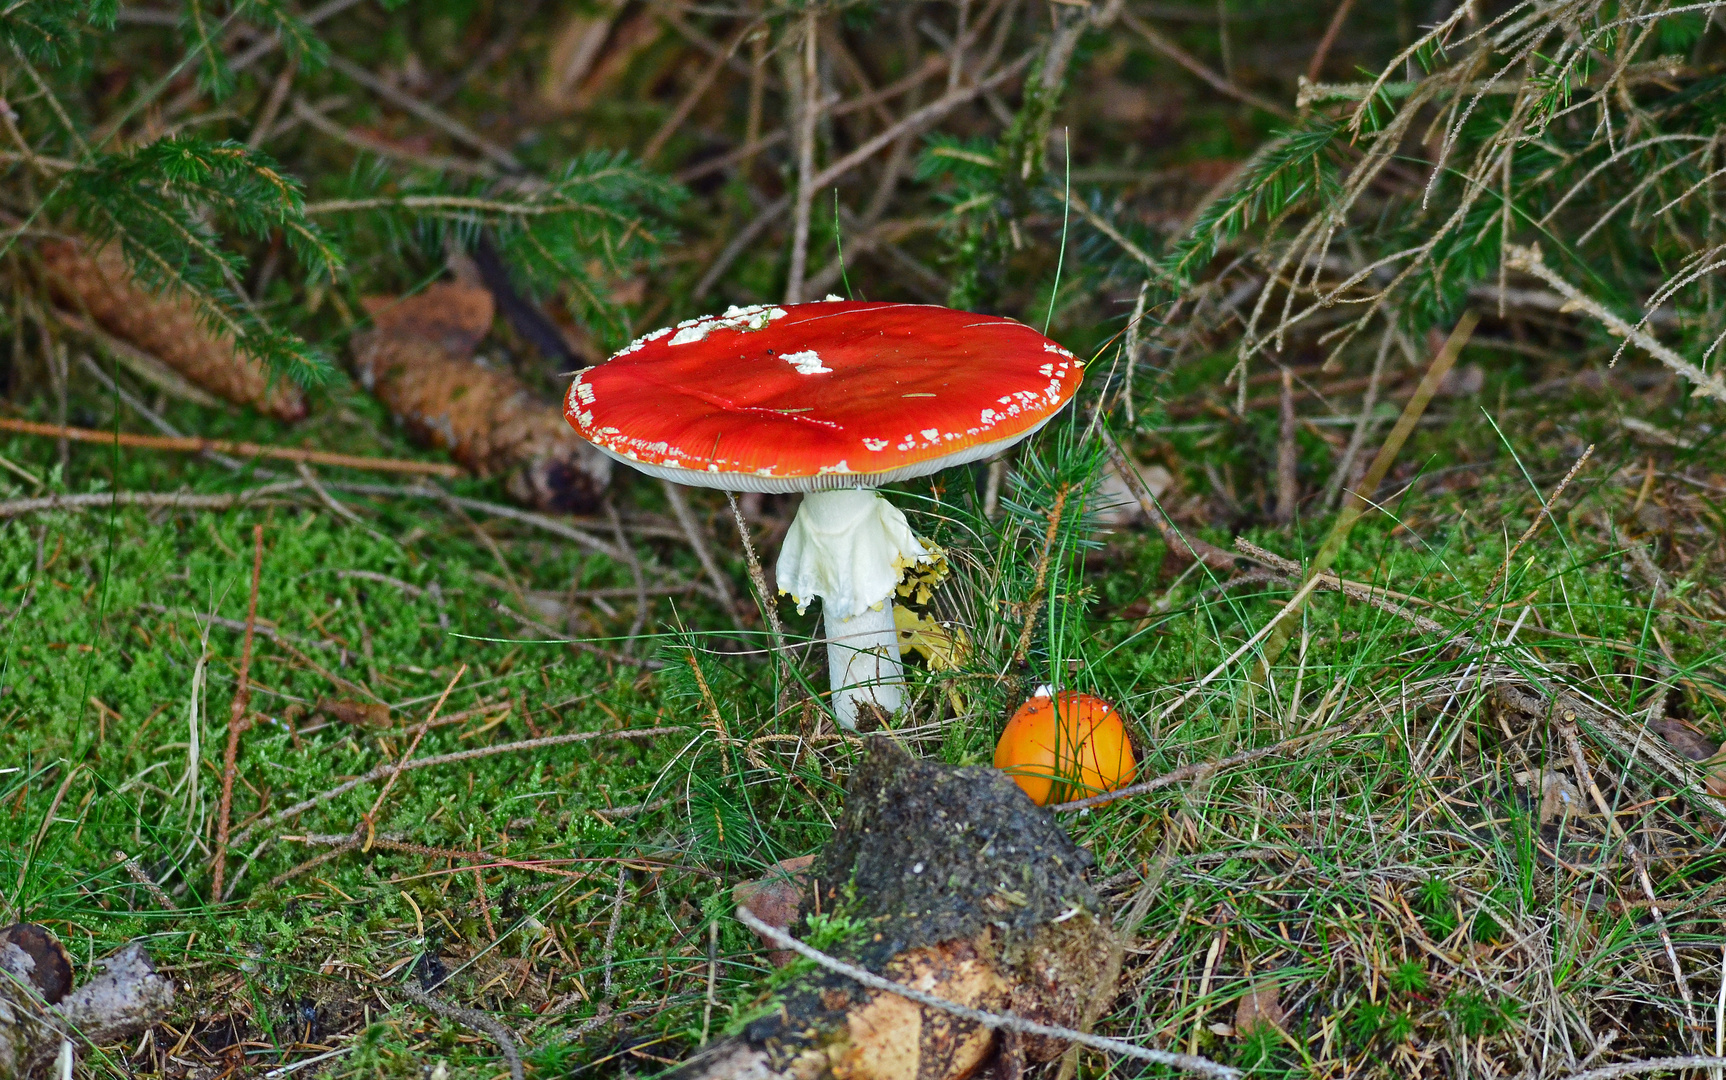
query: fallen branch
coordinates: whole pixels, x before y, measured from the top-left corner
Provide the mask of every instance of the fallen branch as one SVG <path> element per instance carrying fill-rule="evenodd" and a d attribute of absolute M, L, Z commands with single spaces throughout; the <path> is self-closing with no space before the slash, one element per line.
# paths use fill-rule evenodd
<path fill-rule="evenodd" d="M 1674 1073 L 1690 1069 L 1713 1068 L 1717 1069 L 1726 1065 L 1726 1057 L 1694 1055 L 1624 1062 L 1573 1074 L 1565 1080 L 1613 1080 L 1617 1078 L 1653 1072 Z"/>
<path fill-rule="evenodd" d="M 1189 562 L 1201 562 L 1214 569 L 1233 570 L 1235 563 L 1235 556 L 1201 539 L 1190 538 L 1175 527 L 1157 504 L 1155 499 L 1145 487 L 1138 470 L 1131 466 L 1114 436 L 1100 424 L 1097 431 L 1105 449 L 1119 474 L 1147 518 L 1162 536 L 1168 549 L 1178 557 Z"/>
<path fill-rule="evenodd" d="M 1342 733 L 1342 727 L 1336 726 L 1290 738 L 1269 746 L 1243 752 L 1216 761 L 1195 763 L 1177 768 L 1152 780 L 1096 795 L 1055 805 L 1050 808 L 1051 812 L 1059 813 L 1091 808 L 1131 796 L 1148 793 L 1180 783 L 1284 753 L 1313 740 Z"/>
<path fill-rule="evenodd" d="M 260 458 L 381 472 L 432 475 L 450 478 L 462 476 L 463 470 L 447 463 L 372 457 L 197 437 L 168 437 L 96 430 L 0 417 L 0 430 L 79 442 L 146 449 L 199 453 L 224 453 L 244 458 Z"/>
<path fill-rule="evenodd" d="M 477 1010 L 453 1006 L 438 1000 L 422 989 L 408 982 L 398 987 L 405 996 L 436 1014 L 489 1035 L 498 1045 L 509 1066 L 512 1080 L 523 1080 L 524 1074 L 517 1042 L 507 1027 L 495 1018 Z"/>
<path fill-rule="evenodd" d="M 745 906 L 736 909 L 738 919 L 768 942 L 793 951 L 825 968 L 862 984 L 950 1014 L 990 1029 L 1063 1040 L 1131 1058 L 1229 1080 L 1241 1076 L 1240 1071 L 1202 1057 L 1142 1047 L 1120 1040 L 1088 1034 L 1071 1028 L 1037 1023 L 1010 1015 L 989 1012 L 962 1005 L 886 979 L 817 950 L 757 917 Z"/>
<path fill-rule="evenodd" d="M 83 510 L 113 507 L 134 507 L 188 510 L 225 510 L 257 502 L 273 501 L 276 497 L 305 487 L 303 482 L 298 480 L 270 484 L 230 494 L 198 494 L 186 492 L 110 492 L 25 498 L 0 502 L 0 520 L 43 512 Z"/>
<path fill-rule="evenodd" d="M 253 528 L 254 556 L 247 613 L 244 630 L 241 660 L 228 723 L 213 866 L 212 902 L 222 899 L 229 837 L 233 791 L 237 770 L 237 759 L 240 737 L 249 726 L 250 675 L 263 553 L 263 524 L 255 524 Z"/>
<path fill-rule="evenodd" d="M 1719 372 L 1710 373 L 1695 365 L 1644 331 L 1640 325 L 1633 326 L 1575 287 L 1545 263 L 1538 246 L 1505 245 L 1505 261 L 1507 268 L 1527 273 L 1540 279 L 1566 299 L 1566 308 L 1583 311 L 1604 324 L 1610 333 L 1640 347 L 1671 370 L 1695 384 L 1694 395 L 1711 397 L 1726 403 L 1726 378 Z"/>

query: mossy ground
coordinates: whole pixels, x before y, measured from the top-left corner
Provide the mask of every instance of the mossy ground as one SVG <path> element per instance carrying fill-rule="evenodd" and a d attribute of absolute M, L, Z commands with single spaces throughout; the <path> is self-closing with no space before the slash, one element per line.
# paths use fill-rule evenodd
<path fill-rule="evenodd" d="M 651 598 L 647 639 L 617 640 L 634 618 L 629 568 L 503 518 L 455 515 L 435 500 L 338 494 L 364 522 L 345 521 L 308 492 L 222 514 L 103 509 L 23 515 L 1 524 L 0 887 L 7 917 L 48 923 L 85 967 L 126 939 L 140 938 L 185 987 L 173 1019 L 105 1064 L 116 1072 L 207 1077 L 338 1053 L 316 1067 L 329 1076 L 494 1075 L 503 1067 L 489 1038 L 413 1007 L 391 985 L 438 964 L 456 973 L 441 994 L 494 1012 L 522 1036 L 535 1076 L 654 1073 L 751 1010 L 767 968 L 729 912 L 729 888 L 779 858 L 815 851 L 830 833 L 853 750 L 820 735 L 811 707 L 776 714 L 777 682 L 755 636 L 724 635 L 728 615 L 699 593 L 700 565 L 658 512 L 657 487 L 625 480 L 615 492 L 643 564 L 690 589 Z M 1693 1000 L 1691 1028 L 1645 897 L 1597 814 L 1541 815 L 1540 775 L 1571 766 L 1553 722 L 1504 707 L 1493 685 L 1531 674 L 1582 692 L 1637 730 L 1658 694 L 1667 714 L 1722 736 L 1722 477 L 1703 452 L 1634 443 L 1616 421 L 1617 402 L 1639 392 L 1638 414 L 1678 431 L 1713 423 L 1641 369 L 1534 392 L 1540 372 L 1479 349 L 1488 376 L 1476 395 L 1439 400 L 1337 564 L 1344 577 L 1409 594 L 1402 602 L 1492 648 L 1490 656 L 1443 642 L 1379 608 L 1318 593 L 1265 687 L 1241 663 L 1162 721 L 1163 707 L 1260 627 L 1290 595 L 1286 583 L 1251 579 L 1231 589 L 1171 561 L 1151 530 L 1104 531 L 1076 506 L 1098 464 L 1077 422 L 1023 454 L 998 523 L 977 514 L 980 475 L 954 474 L 902 494 L 915 526 L 949 546 L 956 570 L 935 610 L 965 613 L 977 648 L 964 670 L 924 680 L 906 734 L 922 754 L 984 764 L 1013 695 L 1046 678 L 1107 694 L 1134 720 L 1143 777 L 1334 725 L 1333 737 L 1071 819 L 1074 837 L 1098 856 L 1093 881 L 1123 908 L 1148 879 L 1155 892 L 1106 1031 L 1291 1075 L 1450 1073 L 1711 1050 L 1711 1004 L 1720 990 L 1720 822 L 1648 758 L 1584 734 L 1593 774 L 1644 855 Z M 265 526 L 258 617 L 294 649 L 260 635 L 250 670 L 258 722 L 241 741 L 232 815 L 236 830 L 396 758 L 461 664 L 463 674 L 417 757 L 560 734 L 670 725 L 677 733 L 506 753 L 403 774 L 372 821 L 390 847 L 333 849 L 362 824 L 380 789 L 370 783 L 246 838 L 228 858 L 229 898 L 212 898 L 210 860 L 256 523 Z M 1176 476 L 1164 504 L 1219 545 L 1238 533 L 1294 559 L 1312 554 L 1330 521 L 1321 511 L 1279 528 L 1264 513 L 1276 439 L 1256 421 L 1147 424 L 1137 446 Z M 61 473 L 53 443 L 11 438 L 0 453 L 56 490 L 234 491 L 268 479 L 193 458 L 74 446 Z M 356 393 L 325 397 L 311 432 L 189 410 L 175 416 L 200 431 L 411 456 L 373 406 Z M 1584 444 L 1596 454 L 1486 609 L 1480 592 Z M 1053 492 L 1071 487 L 1025 668 L 1014 665 L 1023 602 L 1033 595 Z M 501 606 L 667 666 L 654 672 L 543 641 Z M 1231 1031 L 1239 998 L 1275 981 L 1283 1029 L 1244 1037 Z M 694 498 L 740 595 L 748 581 L 725 503 Z M 1316 424 L 1300 436 L 1303 484 L 1321 485 L 1335 453 Z M 387 702 L 388 727 L 345 726 L 319 701 Z M 1203 401 L 1205 373 L 1154 390 L 1165 406 Z M 165 889 L 173 910 L 161 911 L 115 856 L 131 856 Z M 1626 550 L 1644 543 L 1668 591 L 1659 594 Z M 85 422 L 112 424 L 109 402 L 77 397 Z M 756 537 L 770 539 L 787 506 L 768 504 Z M 545 612 L 549 596 L 577 596 L 564 620 Z M 805 640 L 817 627 L 786 609 L 793 635 Z M 490 485 L 464 481 L 456 491 L 495 500 Z M 38 493 L 8 473 L 6 499 Z M 573 1036 L 605 1004 L 611 1019 Z"/>

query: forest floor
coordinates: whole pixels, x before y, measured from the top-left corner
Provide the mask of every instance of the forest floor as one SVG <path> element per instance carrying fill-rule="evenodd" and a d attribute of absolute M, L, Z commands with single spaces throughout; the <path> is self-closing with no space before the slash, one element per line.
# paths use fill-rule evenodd
<path fill-rule="evenodd" d="M 732 603 L 728 610 L 655 482 L 620 477 L 616 518 L 563 519 L 563 536 L 500 506 L 496 486 L 292 470 L 24 438 L 1 441 L 0 881 L 5 917 L 48 924 L 86 970 L 126 939 L 141 939 L 182 989 L 174 1015 L 136 1044 L 107 1048 L 113 1072 L 207 1079 L 244 1069 L 334 1076 L 500 1075 L 505 1065 L 492 1035 L 404 998 L 401 982 L 451 972 L 439 995 L 506 1023 L 534 1076 L 650 1075 L 683 1058 L 756 1002 L 768 967 L 756 940 L 731 917 L 731 887 L 824 842 L 855 750 L 799 692 L 782 710 L 731 513 L 713 492 L 689 496 Z M 1296 587 L 1263 553 L 1221 571 L 1180 560 L 1112 488 L 1079 416 L 1019 455 L 993 520 L 982 512 L 985 467 L 899 487 L 913 526 L 947 545 L 955 568 L 931 609 L 970 628 L 973 650 L 947 671 L 913 660 L 914 702 L 897 733 L 920 752 L 953 763 L 987 763 L 1015 691 L 1044 678 L 1106 695 L 1131 719 L 1142 777 L 1279 744 L 1254 760 L 1069 818 L 1104 895 L 1119 903 L 1156 878 L 1117 999 L 1098 1030 L 1283 1075 L 1501 1075 L 1717 1051 L 1723 810 L 1699 764 L 1722 734 L 1726 683 L 1726 472 L 1675 432 L 1699 430 L 1672 379 L 1651 367 L 1531 363 L 1486 343 L 1466 349 L 1334 566 L 1390 605 L 1316 592 L 1267 680 L 1254 681 L 1251 655 L 1170 707 L 1274 616 Z M 1160 414 L 1124 437 L 1179 529 L 1237 553 L 1237 538 L 1292 561 L 1312 557 L 1333 518 L 1318 494 L 1355 426 L 1359 392 L 1316 370 L 1298 370 L 1285 426 L 1276 382 L 1252 386 L 1243 422 L 1215 394 L 1227 357 L 1187 366 L 1152 388 Z M 300 428 L 168 403 L 166 417 L 205 434 L 403 458 L 417 453 L 362 392 L 327 389 Z M 230 706 L 240 670 L 257 526 L 262 526 L 249 725 L 239 739 L 222 894 L 212 888 Z M 84 505 L 31 513 L 33 497 L 108 492 L 264 493 L 225 510 Z M 1010 655 L 1038 562 L 1047 565 L 1051 624 L 1022 666 Z M 770 564 L 794 504 L 775 497 L 749 506 L 754 541 Z M 1392 363 L 1369 454 L 1422 370 L 1416 356 Z M 1085 493 L 1070 504 L 1059 552 L 1046 551 L 1049 484 Z M 1277 525 L 1278 460 L 1313 494 Z M 116 403 L 98 392 L 72 399 L 73 420 L 111 427 Z M 406 757 L 425 764 L 385 785 L 378 768 Z M 784 606 L 792 638 L 807 641 L 817 624 Z M 821 661 L 799 645 L 793 660 L 812 679 Z M 1279 1022 L 1237 1033 L 1253 1009 Z"/>

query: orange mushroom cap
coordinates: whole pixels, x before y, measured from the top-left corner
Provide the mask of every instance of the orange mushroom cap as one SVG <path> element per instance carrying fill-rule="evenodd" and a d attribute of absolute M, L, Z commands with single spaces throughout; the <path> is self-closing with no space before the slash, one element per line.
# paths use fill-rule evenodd
<path fill-rule="evenodd" d="M 1045 805 L 1114 790 L 1131 782 L 1136 771 L 1136 759 L 1118 710 L 1099 697 L 1068 690 L 1051 697 L 1046 688 L 1028 699 L 1007 723 L 996 748 L 994 766 L 1007 773 L 1036 804 Z"/>

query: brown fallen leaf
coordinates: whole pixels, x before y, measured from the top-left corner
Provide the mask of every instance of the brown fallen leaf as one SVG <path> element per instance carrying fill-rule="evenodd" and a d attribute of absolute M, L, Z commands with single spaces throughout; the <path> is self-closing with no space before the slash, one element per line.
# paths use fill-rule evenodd
<path fill-rule="evenodd" d="M 1246 994 L 1239 999 L 1233 1026 L 1235 1034 L 1244 1037 L 1251 1035 L 1255 1030 L 1266 1026 L 1277 1028 L 1281 1026 L 1285 1013 L 1280 1005 L 1278 984 L 1274 980 L 1266 979 L 1254 983 Z"/>
<path fill-rule="evenodd" d="M 491 327 L 494 311 L 492 295 L 483 288 L 453 282 L 438 284 L 408 298 L 371 297 L 363 301 L 375 328 L 353 338 L 354 365 L 361 383 L 421 440 L 447 449 L 458 462 L 480 476 L 504 475 L 512 497 L 539 509 L 563 512 L 587 512 L 595 509 L 611 475 L 611 461 L 573 432 L 558 405 L 537 397 L 512 374 L 475 363 L 472 353 Z"/>
<path fill-rule="evenodd" d="M 1716 756 L 1720 750 L 1720 745 L 1680 719 L 1667 717 L 1653 722 L 1650 726 L 1675 750 L 1690 761 L 1701 762 Z"/>
<path fill-rule="evenodd" d="M 341 723 L 360 728 L 387 728 L 390 724 L 388 705 L 372 702 L 358 702 L 325 698 L 318 701 L 316 710 Z"/>
<path fill-rule="evenodd" d="M 1702 764 L 1705 768 L 1704 789 L 1715 798 L 1726 798 L 1726 762 L 1723 758 L 1721 745 L 1681 720 L 1667 717 L 1656 721 L 1650 725 L 1670 746 L 1687 759 Z"/>
<path fill-rule="evenodd" d="M 199 320 L 195 303 L 185 296 L 150 293 L 135 281 L 117 245 L 110 244 L 93 253 L 85 243 L 61 239 L 40 245 L 39 253 L 53 294 L 75 316 L 88 316 L 114 336 L 156 358 L 196 386 L 236 405 L 250 406 L 290 424 L 307 415 L 305 396 L 290 380 L 273 375 L 258 361 L 237 351 L 229 339 L 210 330 Z"/>
<path fill-rule="evenodd" d="M 794 921 L 808 888 L 808 870 L 814 861 L 814 854 L 779 861 L 764 877 L 733 886 L 733 900 L 737 905 L 747 907 L 763 921 L 780 930 L 785 930 Z M 775 949 L 768 952 L 768 959 L 777 967 L 785 967 L 797 955 L 789 950 Z"/>

